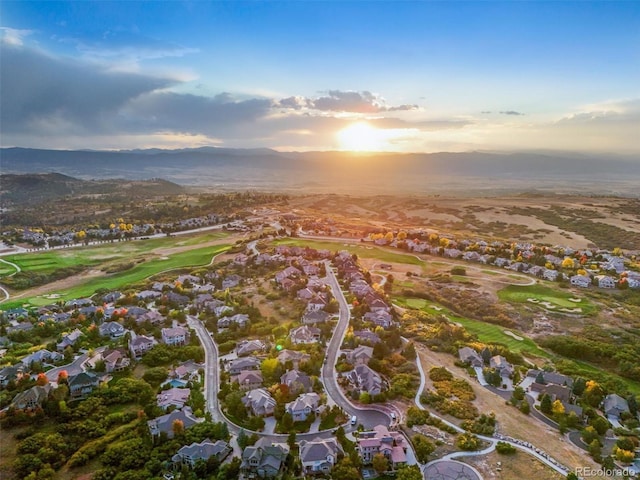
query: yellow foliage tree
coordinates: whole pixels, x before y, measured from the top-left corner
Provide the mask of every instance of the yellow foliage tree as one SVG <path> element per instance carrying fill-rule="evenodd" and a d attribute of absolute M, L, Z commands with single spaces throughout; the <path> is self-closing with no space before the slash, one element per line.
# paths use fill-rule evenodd
<path fill-rule="evenodd" d="M 405 231 L 400 231 L 399 233 L 398 231 L 397 238 L 399 240 L 405 240 L 407 237 L 407 232 Z"/>
<path fill-rule="evenodd" d="M 565 412 L 565 408 L 560 400 L 555 400 L 552 405 L 552 413 L 557 416 L 563 415 Z"/>
<path fill-rule="evenodd" d="M 569 257 L 565 257 L 563 261 L 562 262 L 562 268 L 570 269 L 574 268 L 574 259 L 573 259 Z"/>

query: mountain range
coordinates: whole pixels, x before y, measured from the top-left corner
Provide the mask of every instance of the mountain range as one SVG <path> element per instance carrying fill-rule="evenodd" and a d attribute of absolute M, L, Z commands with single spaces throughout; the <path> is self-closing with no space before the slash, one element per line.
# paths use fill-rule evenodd
<path fill-rule="evenodd" d="M 199 148 L 167 150 L 158 149 L 107 151 L 85 150 L 53 150 L 18 148 L 1 148 L 0 153 L 0 170 L 1 174 L 42 173 L 59 173 L 83 179 L 123 178 L 129 180 L 160 178 L 182 185 L 210 189 L 248 189 L 366 193 L 371 192 L 437 193 L 450 192 L 471 194 L 530 190 L 566 193 L 580 193 L 638 195 L 637 186 L 640 182 L 640 161 L 634 158 L 550 152 L 533 152 L 504 153 L 482 152 L 415 154 L 334 152 L 280 152 L 268 149 L 238 149 L 203 147 Z"/>

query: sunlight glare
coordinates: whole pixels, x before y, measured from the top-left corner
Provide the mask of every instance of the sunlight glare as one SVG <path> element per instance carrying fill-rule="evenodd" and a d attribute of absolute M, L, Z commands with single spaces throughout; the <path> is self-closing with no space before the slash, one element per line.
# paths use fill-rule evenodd
<path fill-rule="evenodd" d="M 382 149 L 385 143 L 385 139 L 382 131 L 372 126 L 365 122 L 357 122 L 339 131 L 337 134 L 338 141 L 341 149 L 351 151 L 377 151 Z"/>

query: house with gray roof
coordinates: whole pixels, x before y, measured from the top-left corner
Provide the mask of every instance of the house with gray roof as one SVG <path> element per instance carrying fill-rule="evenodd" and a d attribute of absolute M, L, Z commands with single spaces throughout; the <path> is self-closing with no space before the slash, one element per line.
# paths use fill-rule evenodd
<path fill-rule="evenodd" d="M 311 327 L 307 325 L 302 325 L 302 326 L 295 328 L 291 330 L 289 336 L 292 343 L 297 344 L 309 344 L 316 343 L 320 340 L 321 330 L 316 327 Z"/>
<path fill-rule="evenodd" d="M 504 377 L 508 377 L 513 374 L 513 367 L 506 359 L 506 358 L 500 355 L 497 355 L 490 358 L 490 367 L 495 369 L 500 375 Z"/>
<path fill-rule="evenodd" d="M 297 351 L 293 350 L 284 349 L 278 354 L 277 359 L 279 363 L 284 364 L 291 361 L 294 367 L 294 368 L 298 368 L 301 363 L 305 362 L 310 360 L 310 355 L 304 352 Z"/>
<path fill-rule="evenodd" d="M 179 463 L 193 468 L 197 462 L 201 460 L 206 462 L 213 456 L 221 463 L 233 450 L 226 441 L 218 440 L 213 443 L 210 439 L 206 439 L 199 443 L 193 443 L 187 446 L 183 446 L 172 458 L 173 463 Z"/>
<path fill-rule="evenodd" d="M 156 345 L 156 340 L 152 337 L 141 335 L 137 335 L 133 332 L 131 338 L 129 341 L 129 350 L 131 351 L 132 357 L 136 360 L 140 360 L 144 354 Z"/>
<path fill-rule="evenodd" d="M 83 334 L 80 330 L 76 328 L 75 330 L 68 334 L 62 336 L 62 340 L 55 346 L 59 352 L 63 352 L 66 348 L 74 345 Z"/>
<path fill-rule="evenodd" d="M 189 331 L 185 328 L 178 326 L 179 327 L 166 328 L 161 329 L 162 342 L 167 345 L 176 346 L 185 345 L 189 340 Z"/>
<path fill-rule="evenodd" d="M 244 340 L 238 343 L 236 347 L 236 353 L 238 357 L 250 355 L 252 353 L 265 351 L 266 345 L 260 340 L 255 340 Z"/>
<path fill-rule="evenodd" d="M 64 359 L 64 355 L 60 353 L 56 352 L 51 352 L 45 349 L 41 349 L 21 359 L 21 361 L 25 366 L 30 367 L 35 361 L 41 364 L 57 362 Z"/>
<path fill-rule="evenodd" d="M 373 348 L 369 346 L 364 345 L 360 345 L 347 354 L 347 359 L 351 364 L 356 365 L 367 365 L 373 356 Z"/>
<path fill-rule="evenodd" d="M 627 400 L 620 396 L 616 394 L 611 394 L 606 396 L 603 403 L 604 405 L 603 410 L 607 416 L 615 417 L 619 418 L 622 413 L 629 412 L 629 408 Z"/>
<path fill-rule="evenodd" d="M 304 393 L 312 391 L 312 379 L 305 373 L 294 369 L 288 371 L 280 377 L 280 383 L 288 386 L 290 392 L 297 393 Z"/>
<path fill-rule="evenodd" d="M 257 370 L 260 366 L 260 361 L 257 357 L 247 357 L 239 358 L 232 360 L 227 364 L 226 369 L 230 375 L 239 375 L 241 371 L 248 370 Z"/>
<path fill-rule="evenodd" d="M 269 416 L 273 415 L 276 404 L 275 400 L 267 390 L 263 388 L 259 388 L 248 391 L 242 399 L 243 404 L 256 416 Z"/>
<path fill-rule="evenodd" d="M 10 404 L 17 410 L 29 410 L 41 407 L 52 389 L 51 383 L 43 386 L 35 386 L 16 395 Z"/>
<path fill-rule="evenodd" d="M 305 311 L 302 317 L 301 322 L 306 325 L 321 323 L 328 321 L 331 315 L 323 310 L 305 310 Z"/>
<path fill-rule="evenodd" d="M 287 457 L 289 450 L 286 445 L 270 443 L 266 438 L 262 438 L 253 446 L 247 446 L 244 450 L 242 454 L 241 470 L 242 474 L 249 478 L 273 478 L 277 476 L 281 470 Z"/>
<path fill-rule="evenodd" d="M 107 336 L 113 340 L 121 337 L 125 335 L 126 331 L 124 327 L 120 323 L 111 321 L 112 322 L 105 322 L 99 326 L 99 332 L 101 336 Z"/>
<path fill-rule="evenodd" d="M 299 454 L 302 465 L 303 472 L 306 474 L 328 474 L 338 461 L 338 457 L 344 455 L 342 448 L 335 438 L 330 438 L 326 439 L 317 439 L 310 441 L 303 440 L 299 444 L 300 450 Z"/>
<path fill-rule="evenodd" d="M 372 395 L 376 395 L 382 393 L 383 383 L 381 376 L 376 372 L 366 365 L 358 365 L 350 372 L 346 376 L 353 386 L 361 393 L 366 392 Z"/>
<path fill-rule="evenodd" d="M 251 390 L 262 387 L 263 380 L 262 373 L 258 370 L 242 370 L 239 375 L 232 377 L 232 382 L 235 382 L 239 384 L 240 390 L 246 391 L 247 390 Z"/>
<path fill-rule="evenodd" d="M 157 396 L 157 404 L 161 409 L 165 411 L 172 407 L 179 409 L 183 408 L 190 395 L 190 388 L 170 388 L 170 389 L 161 391 Z"/>
<path fill-rule="evenodd" d="M 311 392 L 313 393 L 304 393 L 299 396 L 292 402 L 286 403 L 285 407 L 285 411 L 291 415 L 294 421 L 303 421 L 307 420 L 308 416 L 315 412 L 319 405 L 320 397 L 317 393 Z"/>
<path fill-rule="evenodd" d="M 458 353 L 460 361 L 464 363 L 467 363 L 474 367 L 482 367 L 484 364 L 482 357 L 475 350 L 470 347 L 464 347 L 459 349 Z"/>
<path fill-rule="evenodd" d="M 69 376 L 68 381 L 69 394 L 71 399 L 80 399 L 85 397 L 91 393 L 94 389 L 98 387 L 100 380 L 98 376 L 87 372 L 83 372 L 76 375 Z"/>
<path fill-rule="evenodd" d="M 185 430 L 204 420 L 196 417 L 195 417 L 189 407 L 186 407 L 181 410 L 175 410 L 170 413 L 148 421 L 147 424 L 152 437 L 158 437 L 164 432 L 167 436 L 170 439 L 174 437 L 174 422 L 178 421 L 182 422 L 183 427 Z"/>

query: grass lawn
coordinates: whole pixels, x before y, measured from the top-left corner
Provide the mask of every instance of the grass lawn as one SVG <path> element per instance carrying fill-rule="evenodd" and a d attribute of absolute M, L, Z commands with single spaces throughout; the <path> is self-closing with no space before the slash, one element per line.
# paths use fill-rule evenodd
<path fill-rule="evenodd" d="M 424 265 L 424 261 L 412 255 L 397 253 L 371 246 L 369 243 L 353 243 L 355 244 L 327 241 L 319 241 L 297 238 L 293 239 L 282 239 L 274 240 L 272 243 L 276 245 L 285 245 L 307 247 L 318 249 L 318 250 L 325 249 L 332 251 L 338 251 L 345 250 L 364 258 L 374 258 L 389 263 L 393 263 L 419 265 Z"/>
<path fill-rule="evenodd" d="M 558 288 L 554 288 L 539 284 L 530 286 L 517 286 L 511 285 L 498 291 L 498 297 L 503 301 L 514 303 L 525 303 L 528 305 L 537 305 L 528 299 L 534 299 L 540 302 L 547 302 L 559 309 L 565 308 L 571 310 L 579 307 L 584 315 L 589 315 L 596 312 L 596 306 L 582 296 L 579 302 L 574 302 L 569 299 L 575 298 L 575 293 L 564 291 Z"/>
<path fill-rule="evenodd" d="M 550 354 L 538 347 L 536 343 L 519 332 L 501 326 L 470 319 L 459 316 L 442 306 L 424 299 L 412 298 L 404 298 L 400 297 L 393 300 L 398 304 L 405 305 L 410 308 L 419 309 L 434 315 L 444 314 L 451 322 L 462 324 L 469 333 L 476 335 L 480 341 L 487 343 L 500 343 L 506 345 L 510 350 L 524 354 L 540 357 L 551 358 Z M 511 331 L 524 340 L 518 340 L 504 333 L 507 330 Z"/>
<path fill-rule="evenodd" d="M 205 247 L 175 254 L 165 257 L 157 257 L 136 266 L 126 271 L 91 279 L 85 283 L 71 287 L 66 292 L 55 292 L 60 294 L 59 299 L 65 300 L 93 295 L 96 290 L 103 288 L 110 290 L 120 289 L 146 279 L 161 272 L 174 269 L 200 266 L 209 264 L 213 256 L 230 249 L 230 245 L 218 245 L 211 247 Z M 40 296 L 16 300 L 2 304 L 2 309 L 8 309 L 27 303 L 37 306 L 45 305 L 51 303 L 51 299 Z"/>

